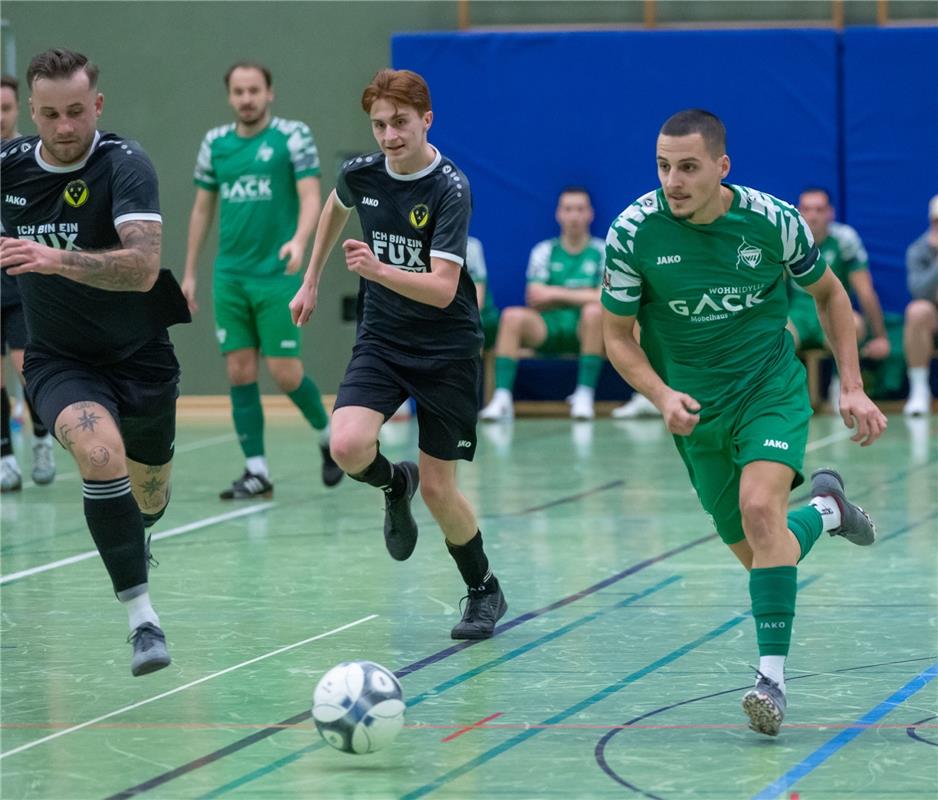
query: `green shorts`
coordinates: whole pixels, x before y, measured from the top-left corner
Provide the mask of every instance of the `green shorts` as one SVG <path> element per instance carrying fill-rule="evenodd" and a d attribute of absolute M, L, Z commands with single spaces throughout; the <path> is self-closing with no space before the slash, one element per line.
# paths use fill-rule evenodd
<path fill-rule="evenodd" d="M 226 276 L 215 278 L 213 288 L 217 338 L 222 354 L 245 348 L 258 349 L 266 357 L 299 357 L 301 353 L 301 331 L 292 322 L 289 304 L 302 284 L 302 274 L 282 275 L 252 279 Z"/>
<path fill-rule="evenodd" d="M 789 312 L 789 318 L 796 332 L 798 341 L 797 346 L 799 350 L 808 349 L 818 349 L 827 347 L 825 334 L 813 303 L 808 304 L 791 305 Z"/>
<path fill-rule="evenodd" d="M 712 517 L 718 533 L 726 544 L 734 544 L 744 539 L 739 500 L 740 475 L 745 464 L 762 460 L 782 463 L 794 469 L 793 489 L 804 481 L 802 470 L 812 412 L 806 386 L 805 370 L 800 361 L 794 359 L 788 367 L 758 384 L 737 403 L 723 409 L 715 416 L 703 418 L 689 437 L 674 436 L 677 446 L 702 505 Z"/>
<path fill-rule="evenodd" d="M 482 308 L 480 313 L 484 338 L 484 344 L 483 349 L 488 350 L 494 347 L 497 336 L 498 325 L 500 316 L 499 308 L 493 306 L 486 306 Z"/>
<path fill-rule="evenodd" d="M 580 312 L 578 308 L 564 308 L 560 309 L 553 309 L 540 313 L 547 329 L 547 334 L 543 343 L 537 347 L 537 353 L 544 355 L 578 354 L 580 350 L 580 343 L 578 335 L 578 329 Z"/>

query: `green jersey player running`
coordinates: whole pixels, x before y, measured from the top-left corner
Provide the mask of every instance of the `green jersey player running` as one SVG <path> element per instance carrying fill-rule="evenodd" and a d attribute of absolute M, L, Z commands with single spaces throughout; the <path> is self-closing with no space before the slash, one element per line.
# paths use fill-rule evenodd
<path fill-rule="evenodd" d="M 876 529 L 866 513 L 846 499 L 842 477 L 830 468 L 812 473 L 811 504 L 786 514 L 789 490 L 803 482 L 802 467 L 811 412 L 803 367 L 795 356 L 791 335 L 786 330 L 786 273 L 812 295 L 842 377 L 841 413 L 846 426 L 857 429 L 852 439 L 864 446 L 872 444 L 886 428 L 886 418 L 863 392 L 850 302 L 841 283 L 820 260 L 808 226 L 793 207 L 769 195 L 722 182 L 730 170 L 723 123 L 709 111 L 687 110 L 674 115 L 662 127 L 657 140 L 657 163 L 661 188 L 638 199 L 615 220 L 608 234 L 603 293 L 605 343 L 608 356 L 625 379 L 659 407 L 703 506 L 714 520 L 719 535 L 747 570 L 760 656 L 757 684 L 742 699 L 753 730 L 776 736 L 786 709 L 784 667 L 791 639 L 798 565 L 824 530 L 860 545 L 873 544 Z M 637 316 L 641 319 L 644 349 L 637 344 L 632 332 Z"/>

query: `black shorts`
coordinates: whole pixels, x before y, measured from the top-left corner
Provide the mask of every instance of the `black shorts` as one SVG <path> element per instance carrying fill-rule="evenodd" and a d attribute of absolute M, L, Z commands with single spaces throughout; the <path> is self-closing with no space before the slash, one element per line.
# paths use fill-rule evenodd
<path fill-rule="evenodd" d="M 26 390 L 37 413 L 47 427 L 55 432 L 54 425 L 60 413 L 71 404 L 86 401 L 96 402 L 105 407 L 115 420 L 121 432 L 128 459 L 145 465 L 160 466 L 172 460 L 175 435 L 175 408 L 178 395 L 179 367 L 169 338 L 150 342 L 130 357 L 115 364 L 98 366 L 27 348 L 24 363 Z"/>
<path fill-rule="evenodd" d="M 0 354 L 6 355 L 8 350 L 21 350 L 25 349 L 27 338 L 27 332 L 24 313 L 22 305 L 13 305 L 0 308 Z"/>
<path fill-rule="evenodd" d="M 457 359 L 420 358 L 373 348 L 366 345 L 356 345 L 338 392 L 334 407 L 359 406 L 378 411 L 388 420 L 410 395 L 416 400 L 420 450 L 437 459 L 448 461 L 473 459 L 476 446 L 476 427 L 479 405 L 480 357 Z"/>

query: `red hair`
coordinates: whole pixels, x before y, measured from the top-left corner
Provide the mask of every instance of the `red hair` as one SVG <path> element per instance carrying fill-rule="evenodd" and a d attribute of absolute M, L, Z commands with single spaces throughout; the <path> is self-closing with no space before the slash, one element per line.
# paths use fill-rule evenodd
<path fill-rule="evenodd" d="M 409 106 L 414 108 L 422 115 L 431 110 L 431 103 L 429 89 L 424 79 L 418 73 L 408 70 L 381 69 L 377 72 L 362 94 L 361 104 L 364 111 L 369 114 L 374 102 L 380 99 L 387 99 L 396 106 Z"/>

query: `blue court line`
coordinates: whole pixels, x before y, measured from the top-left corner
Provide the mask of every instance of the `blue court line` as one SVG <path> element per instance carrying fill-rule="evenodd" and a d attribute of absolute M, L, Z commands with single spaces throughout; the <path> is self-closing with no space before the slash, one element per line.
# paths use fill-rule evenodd
<path fill-rule="evenodd" d="M 407 701 L 408 708 L 419 704 L 477 676 L 482 673 L 516 658 L 568 633 L 608 613 L 635 603 L 664 588 L 680 580 L 682 576 L 672 575 L 656 584 L 609 607 L 597 610 L 540 637 L 505 654 L 450 679 L 425 692 L 415 696 Z M 305 755 L 322 749 L 327 746 L 324 742 L 319 741 L 284 756 L 205 794 L 198 796 L 195 800 L 210 800 L 218 797 L 294 762 Z"/>
<path fill-rule="evenodd" d="M 938 676 L 938 661 L 919 674 L 888 698 L 872 709 L 855 723 L 858 727 L 844 729 L 771 784 L 754 796 L 752 800 L 772 800 L 822 764 L 867 729 L 867 726 L 874 724 Z"/>

